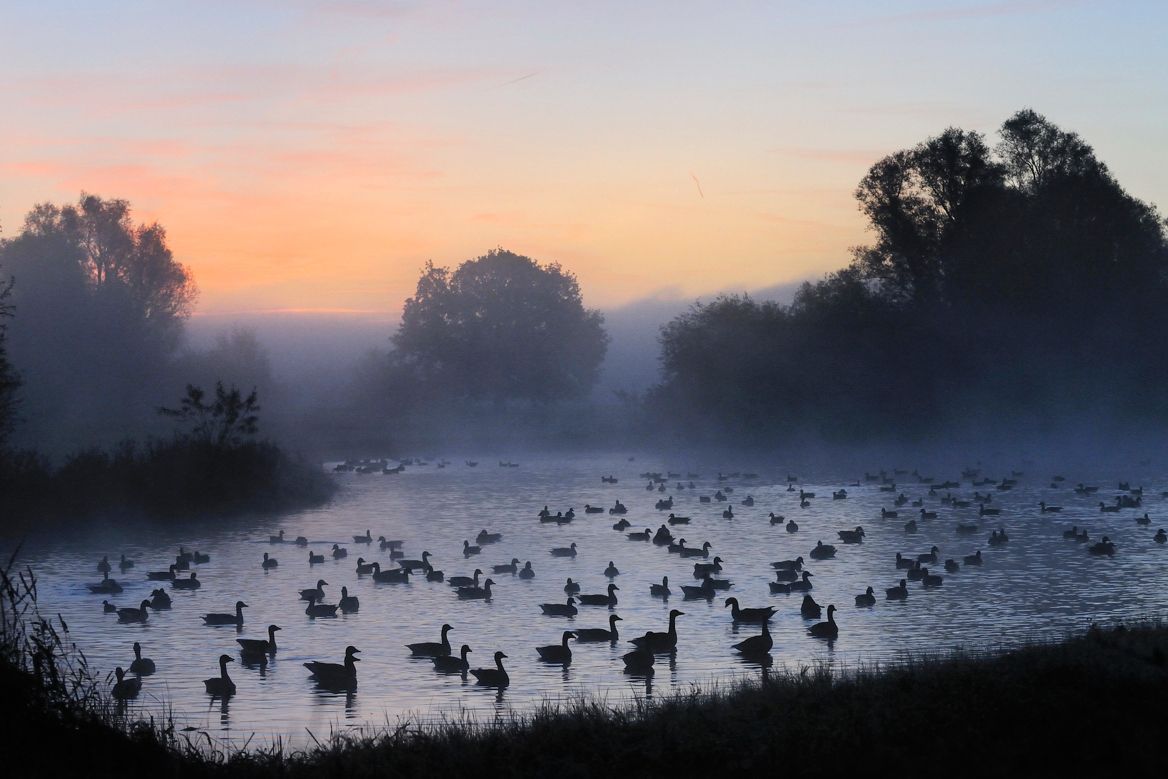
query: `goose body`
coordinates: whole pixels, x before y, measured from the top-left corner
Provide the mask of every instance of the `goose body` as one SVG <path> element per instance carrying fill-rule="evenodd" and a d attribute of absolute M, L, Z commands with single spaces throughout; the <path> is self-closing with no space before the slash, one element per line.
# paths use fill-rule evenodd
<path fill-rule="evenodd" d="M 817 541 L 817 546 L 808 554 L 812 559 L 821 560 L 831 558 L 835 556 L 836 550 L 835 546 L 823 544 L 822 541 Z"/>
<path fill-rule="evenodd" d="M 1168 533 L 1166 533 L 1164 529 L 1159 529 L 1155 535 L 1153 540 L 1157 543 L 1162 544 L 1168 542 Z"/>
<path fill-rule="evenodd" d="M 367 529 L 366 534 L 362 535 L 356 535 L 352 536 L 354 543 L 371 544 L 373 540 L 369 529 Z"/>
<path fill-rule="evenodd" d="M 576 543 L 572 542 L 569 547 L 553 548 L 550 552 L 552 556 L 559 557 L 576 557 L 577 553 Z"/>
<path fill-rule="evenodd" d="M 650 592 L 651 596 L 668 598 L 672 594 L 668 582 L 668 577 L 664 575 L 661 584 L 650 584 Z"/>
<path fill-rule="evenodd" d="M 306 547 L 308 544 L 308 539 L 304 536 L 298 536 L 295 540 L 295 545 L 302 547 Z"/>
<path fill-rule="evenodd" d="M 418 570 L 424 570 L 428 564 L 428 558 L 432 556 L 429 551 L 423 551 L 420 559 L 398 559 L 397 562 L 398 567 L 409 571 L 412 573 Z"/>
<path fill-rule="evenodd" d="M 368 563 L 365 562 L 364 558 L 359 557 L 356 564 L 355 572 L 359 575 L 368 575 L 372 573 L 374 569 L 374 565 L 372 562 Z"/>
<path fill-rule="evenodd" d="M 675 609 L 670 611 L 668 630 L 664 632 L 657 632 L 649 631 L 642 637 L 632 639 L 630 643 L 651 653 L 663 653 L 672 652 L 676 647 L 677 641 L 676 618 L 685 614 Z"/>
<path fill-rule="evenodd" d="M 151 658 L 143 658 L 141 652 L 141 647 L 139 642 L 133 643 L 133 651 L 135 656 L 135 660 L 131 662 L 129 668 L 130 672 L 135 673 L 141 676 L 153 674 L 156 670 L 156 664 Z"/>
<path fill-rule="evenodd" d="M 103 613 L 115 613 L 118 611 L 118 607 L 107 600 L 103 600 Z"/>
<path fill-rule="evenodd" d="M 346 557 L 348 553 L 346 549 L 342 548 L 337 544 L 333 544 L 332 551 L 332 555 L 334 559 L 342 559 Z"/>
<path fill-rule="evenodd" d="M 471 669 L 470 673 L 475 677 L 478 684 L 486 686 L 505 687 L 509 685 L 509 676 L 503 666 L 502 660 L 507 657 L 503 652 L 497 651 L 494 656 L 496 664 L 496 668 L 489 668 Z"/>
<path fill-rule="evenodd" d="M 318 579 L 315 587 L 299 590 L 299 599 L 307 601 L 321 601 L 324 597 L 323 587 L 329 583 L 322 579 Z"/>
<path fill-rule="evenodd" d="M 623 655 L 622 659 L 626 666 L 625 671 L 631 673 L 652 674 L 655 661 L 655 655 L 648 642 L 655 633 L 647 632 L 640 640 L 647 643 L 639 645 L 633 650 Z"/>
<path fill-rule="evenodd" d="M 545 615 L 574 617 L 579 612 L 575 604 L 575 598 L 569 595 L 565 603 L 561 604 L 555 603 L 546 603 L 540 604 L 540 608 Z"/>
<path fill-rule="evenodd" d="M 980 549 L 972 555 L 968 555 L 963 558 L 964 564 L 968 566 L 971 565 L 977 566 L 982 565 L 983 560 Z"/>
<path fill-rule="evenodd" d="M 677 516 L 671 513 L 667 520 L 668 524 L 672 525 L 689 524 L 692 518 L 686 517 Z"/>
<path fill-rule="evenodd" d="M 809 594 L 805 594 L 799 609 L 802 617 L 806 618 L 817 618 L 821 616 L 822 608 Z"/>
<path fill-rule="evenodd" d="M 771 567 L 777 570 L 792 570 L 799 571 L 801 570 L 805 559 L 801 556 L 793 560 L 787 560 L 772 562 Z"/>
<path fill-rule="evenodd" d="M 308 560 L 310 565 L 321 564 L 325 563 L 325 558 L 323 554 L 319 553 L 314 553 L 309 550 Z"/>
<path fill-rule="evenodd" d="M 481 547 L 476 545 L 471 545 L 468 540 L 464 540 L 464 547 L 463 549 L 464 559 L 481 553 Z"/>
<path fill-rule="evenodd" d="M 928 553 L 917 554 L 917 562 L 934 564 L 937 562 L 940 551 L 938 547 L 934 545 Z"/>
<path fill-rule="evenodd" d="M 440 642 L 419 642 L 406 645 L 410 650 L 412 655 L 428 657 L 448 656 L 451 652 L 451 646 L 448 639 L 448 633 L 453 629 L 451 625 L 447 624 L 443 624 L 441 628 L 441 638 Z"/>
<path fill-rule="evenodd" d="M 176 566 L 172 564 L 166 571 L 152 571 L 147 573 L 147 580 L 164 581 L 173 581 L 175 578 L 175 574 Z"/>
<path fill-rule="evenodd" d="M 530 579 L 534 578 L 535 574 L 530 561 L 526 561 L 524 568 L 519 571 L 518 575 L 520 579 Z"/>
<path fill-rule="evenodd" d="M 343 613 L 356 613 L 360 606 L 358 597 L 349 595 L 346 586 L 342 586 L 341 597 L 338 602 L 338 606 Z"/>
<path fill-rule="evenodd" d="M 647 528 L 642 532 L 632 532 L 625 534 L 629 541 L 649 541 L 652 537 L 652 531 Z"/>
<path fill-rule="evenodd" d="M 862 543 L 865 534 L 863 529 L 861 526 L 857 526 L 854 530 L 846 530 L 837 532 L 838 537 L 845 543 Z"/>
<path fill-rule="evenodd" d="M 626 519 L 622 518 L 617 522 L 612 525 L 613 530 L 619 531 L 623 531 L 630 527 L 630 523 Z"/>
<path fill-rule="evenodd" d="M 960 570 L 960 566 L 958 562 L 951 558 L 946 560 L 944 565 L 945 569 L 948 573 L 955 573 Z"/>
<path fill-rule="evenodd" d="M 281 529 L 277 535 L 269 536 L 269 543 L 274 544 L 284 543 L 284 539 L 285 531 Z"/>
<path fill-rule="evenodd" d="M 470 599 L 489 600 L 493 597 L 491 588 L 494 583 L 492 579 L 487 578 L 482 587 L 466 587 L 460 588 L 456 591 L 458 599 Z"/>
<path fill-rule="evenodd" d="M 152 591 L 151 596 L 151 607 L 155 610 L 163 610 L 170 609 L 172 605 L 172 600 L 167 592 L 160 588 Z"/>
<path fill-rule="evenodd" d="M 906 579 L 901 579 L 899 584 L 894 587 L 886 589 L 886 598 L 889 600 L 903 600 L 907 598 L 908 592 Z"/>
<path fill-rule="evenodd" d="M 866 592 L 855 597 L 856 606 L 861 607 L 870 607 L 875 605 L 876 601 L 873 588 L 870 586 L 866 588 Z"/>
<path fill-rule="evenodd" d="M 446 673 L 466 673 L 469 669 L 469 663 L 466 655 L 472 651 L 468 645 L 465 644 L 461 646 L 460 657 L 455 657 L 448 655 L 439 655 L 432 658 L 435 670 Z"/>
<path fill-rule="evenodd" d="M 789 533 L 794 533 L 798 531 L 799 527 L 797 523 L 792 519 L 786 523 L 785 529 Z"/>
<path fill-rule="evenodd" d="M 619 637 L 616 622 L 621 620 L 622 618 L 615 614 L 609 616 L 609 629 L 597 628 L 588 628 L 575 631 L 577 642 L 616 642 Z"/>
<path fill-rule="evenodd" d="M 923 587 L 927 588 L 940 587 L 943 583 L 943 577 L 939 575 L 929 573 L 928 568 L 923 569 L 922 583 Z"/>
<path fill-rule="evenodd" d="M 173 588 L 187 590 L 195 590 L 201 588 L 201 583 L 197 578 L 196 573 L 192 572 L 187 579 L 183 579 L 177 578 L 173 579 L 171 583 Z"/>
<path fill-rule="evenodd" d="M 701 585 L 682 585 L 683 598 L 687 600 L 700 599 L 710 600 L 715 596 L 716 591 L 711 579 L 707 577 L 703 579 Z"/>
<path fill-rule="evenodd" d="M 476 543 L 480 545 L 485 545 L 497 543 L 501 541 L 503 536 L 502 533 L 489 533 L 484 527 L 476 537 Z"/>
<path fill-rule="evenodd" d="M 572 631 L 564 631 L 562 635 L 562 640 L 561 644 L 536 647 L 541 660 L 546 662 L 567 663 L 571 661 L 572 655 L 568 642 L 576 637 L 576 633 Z"/>
<path fill-rule="evenodd" d="M 249 606 L 242 601 L 237 601 L 235 605 L 235 613 L 211 613 L 205 614 L 202 618 L 207 625 L 231 625 L 242 626 L 243 622 L 243 614 L 242 609 Z"/>
<path fill-rule="evenodd" d="M 371 578 L 377 583 L 390 584 L 408 584 L 409 580 L 410 570 L 401 568 L 381 571 L 379 563 L 374 563 L 375 568 Z"/>
<path fill-rule="evenodd" d="M 147 600 L 143 600 L 138 608 L 119 608 L 117 612 L 119 622 L 128 623 L 133 623 L 137 622 L 144 623 L 148 620 L 148 610 L 151 602 Z"/>
<path fill-rule="evenodd" d="M 683 558 L 698 557 L 708 558 L 710 549 L 712 545 L 708 540 L 699 548 L 683 548 L 679 550 L 679 553 Z"/>
<path fill-rule="evenodd" d="M 563 588 L 564 592 L 569 595 L 574 595 L 579 593 L 581 589 L 581 585 L 577 582 L 574 582 L 569 576 Z"/>
<path fill-rule="evenodd" d="M 619 575 L 619 571 L 616 567 L 613 561 L 610 560 L 609 563 L 604 572 L 604 575 L 608 578 L 613 578 Z"/>
<path fill-rule="evenodd" d="M 97 571 L 101 573 L 109 573 L 112 571 L 112 567 L 108 559 L 108 555 L 106 555 L 98 562 L 97 567 Z"/>
<path fill-rule="evenodd" d="M 511 562 L 507 564 L 494 565 L 492 569 L 494 574 L 500 574 L 509 573 L 513 575 L 518 573 L 519 567 L 519 561 L 517 558 L 513 558 Z"/>
<path fill-rule="evenodd" d="M 720 556 L 715 556 L 714 560 L 710 563 L 695 563 L 693 573 L 694 578 L 706 578 L 722 570 L 721 564 L 723 561 Z"/>
<path fill-rule="evenodd" d="M 1058 506 L 1048 505 L 1044 501 L 1040 501 L 1040 508 L 1042 513 L 1057 513 L 1062 511 L 1062 507 Z"/>
<path fill-rule="evenodd" d="M 809 633 L 812 637 L 829 639 L 830 640 L 838 637 L 838 627 L 834 619 L 834 613 L 836 609 L 833 603 L 827 607 L 827 621 L 814 624 L 809 627 Z"/>
<path fill-rule="evenodd" d="M 219 657 L 220 675 L 204 680 L 205 689 L 207 693 L 215 697 L 227 697 L 235 694 L 236 690 L 236 686 L 227 673 L 226 663 L 230 662 L 234 662 L 233 658 L 225 654 Z"/>
<path fill-rule="evenodd" d="M 578 596 L 578 601 L 583 605 L 607 606 L 610 608 L 617 606 L 617 598 L 614 592 L 620 589 L 615 583 L 609 583 L 607 594 L 584 594 Z"/>
<path fill-rule="evenodd" d="M 126 678 L 124 670 L 120 667 L 115 668 L 116 681 L 112 686 L 111 695 L 116 699 L 122 701 L 132 699 L 137 697 L 141 689 L 141 683 L 140 679 L 134 678 Z"/>
<path fill-rule="evenodd" d="M 483 574 L 483 570 L 475 568 L 472 576 L 452 576 L 447 579 L 447 583 L 454 588 L 472 586 L 476 587 L 479 586 L 479 577 Z"/>
<path fill-rule="evenodd" d="M 98 594 L 117 594 L 122 592 L 124 588 L 115 580 L 109 577 L 109 573 L 104 571 L 102 581 L 96 584 L 89 584 L 87 586 L 91 593 Z"/>
<path fill-rule="evenodd" d="M 773 646 L 773 640 L 769 631 L 768 622 L 762 621 L 762 633 L 757 636 L 752 636 L 732 646 L 743 655 L 753 656 L 764 655 L 769 653 Z"/>
<path fill-rule="evenodd" d="M 269 553 L 265 552 L 263 555 L 263 560 L 260 566 L 265 570 L 269 570 L 278 567 L 278 561 L 274 558 L 270 557 Z"/>
<path fill-rule="evenodd" d="M 799 580 L 791 582 L 789 586 L 792 591 L 807 592 L 814 588 L 810 579 L 814 575 L 808 571 L 803 571 Z"/>
<path fill-rule="evenodd" d="M 305 609 L 305 614 L 311 618 L 324 617 L 335 617 L 338 606 L 334 604 L 318 604 L 313 598 Z"/>
<path fill-rule="evenodd" d="M 770 606 L 761 608 L 740 608 L 737 598 L 731 597 L 726 599 L 724 607 L 731 607 L 732 611 L 732 618 L 734 622 L 752 622 L 756 623 L 769 621 L 773 616 L 775 612 L 775 608 Z"/>
<path fill-rule="evenodd" d="M 273 624 L 268 626 L 268 639 L 253 639 L 237 638 L 236 641 L 241 647 L 241 653 L 255 656 L 275 654 L 277 651 L 275 633 L 281 629 L 279 626 Z"/>
<path fill-rule="evenodd" d="M 425 570 L 425 577 L 428 582 L 444 582 L 444 572 L 439 570 L 435 570 L 431 564 L 427 563 Z"/>
<path fill-rule="evenodd" d="M 303 663 L 304 667 L 309 670 L 311 676 L 315 678 L 319 684 L 325 687 L 352 689 L 356 687 L 357 683 L 356 668 L 355 663 L 361 661 L 354 656 L 361 651 L 351 645 L 346 648 L 344 662 L 339 664 L 315 661 Z"/>

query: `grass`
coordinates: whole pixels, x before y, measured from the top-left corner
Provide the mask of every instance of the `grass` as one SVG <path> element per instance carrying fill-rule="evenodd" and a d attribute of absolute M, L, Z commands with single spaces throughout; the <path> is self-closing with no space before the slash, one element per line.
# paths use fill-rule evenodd
<path fill-rule="evenodd" d="M 60 619 L 48 621 L 35 610 L 36 584 L 30 570 L 11 577 L 12 562 L 0 580 L 0 694 L 10 720 L 0 730 L 0 750 L 32 757 L 37 776 L 267 777 L 500 776 L 692 776 L 767 771 L 793 776 L 929 771 L 949 775 L 1081 774 L 1096 772 L 1164 776 L 1168 762 L 1161 747 L 1168 696 L 1168 627 L 1156 622 L 1092 630 L 1057 643 L 1037 644 L 1004 653 L 963 653 L 914 658 L 893 668 L 864 667 L 838 671 L 825 666 L 769 673 L 765 679 L 613 707 L 598 699 L 547 705 L 535 713 L 477 723 L 465 716 L 416 727 L 407 721 L 366 734 L 336 733 L 299 752 L 279 746 L 233 750 L 177 732 L 170 723 L 128 722 L 108 698 L 108 683 L 96 681 Z"/>

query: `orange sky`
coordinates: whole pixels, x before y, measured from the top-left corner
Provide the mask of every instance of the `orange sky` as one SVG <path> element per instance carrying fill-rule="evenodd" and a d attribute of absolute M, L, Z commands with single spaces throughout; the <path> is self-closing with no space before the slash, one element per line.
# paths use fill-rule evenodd
<path fill-rule="evenodd" d="M 47 2 L 11 11 L 0 37 L 0 62 L 6 74 L 0 129 L 0 224 L 12 235 L 31 204 L 75 200 L 80 190 L 131 200 L 140 219 L 161 221 L 176 254 L 196 274 L 200 313 L 322 309 L 396 313 L 427 259 L 450 266 L 499 246 L 565 266 L 579 276 L 588 305 L 606 307 L 664 291 L 686 297 L 818 276 L 847 262 L 848 248 L 866 239 L 850 192 L 872 161 L 954 124 L 991 133 L 1013 110 L 1030 105 L 1086 137 L 1135 195 L 1155 202 L 1165 188 L 1163 47 L 1140 44 L 1156 26 L 1137 13 L 1106 13 L 1071 2 L 904 3 L 878 14 L 861 2 L 809 10 L 802 4 L 589 5 L 575 8 L 525 3 L 433 4 L 249 0 L 170 9 L 130 2 L 94 8 Z M 1082 45 L 1127 36 L 1124 48 Z"/>

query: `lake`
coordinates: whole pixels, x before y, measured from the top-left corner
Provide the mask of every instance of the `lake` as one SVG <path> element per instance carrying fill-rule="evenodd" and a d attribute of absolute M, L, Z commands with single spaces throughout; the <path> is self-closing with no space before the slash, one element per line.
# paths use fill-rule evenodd
<path fill-rule="evenodd" d="M 595 695 L 615 704 L 760 675 L 760 665 L 742 660 L 730 645 L 759 632 L 757 625 L 734 626 L 723 598 L 735 595 L 744 607 L 773 605 L 774 668 L 895 661 L 914 653 L 997 647 L 1062 637 L 1091 623 L 1165 615 L 1168 547 L 1156 543 L 1168 482 L 1147 464 L 1119 473 L 1066 471 L 1066 482 L 1052 483 L 1053 471 L 1017 462 L 982 471 L 997 481 L 1021 469 L 1013 490 L 982 486 L 1002 515 L 978 519 L 977 502 L 964 509 L 941 502 L 946 492 L 970 500 L 976 488 L 958 470 L 927 475 L 961 485 L 934 495 L 910 473 L 896 474 L 897 492 L 885 493 L 861 471 L 800 468 L 799 464 L 618 455 L 511 456 L 519 467 L 499 467 L 497 458 L 408 467 L 399 475 L 337 473 L 340 491 L 326 507 L 274 517 L 195 522 L 159 518 L 152 525 L 49 532 L 24 539 L 20 560 L 35 569 L 43 614 L 61 613 L 93 667 L 104 673 L 129 664 L 135 640 L 159 666 L 131 707 L 144 716 L 173 714 L 176 723 L 236 746 L 281 740 L 296 746 L 336 731 L 463 717 L 486 719 L 527 711 L 545 701 Z M 460 601 L 450 586 L 417 576 L 407 585 L 378 584 L 354 571 L 359 556 L 391 568 L 390 552 L 351 540 L 366 531 L 403 541 L 407 559 L 428 551 L 447 578 L 519 559 L 533 562 L 534 580 L 497 573 L 491 601 Z M 629 541 L 607 510 L 619 499 L 628 507 L 629 530 L 657 529 L 669 514 L 653 506 L 672 495 L 675 513 L 693 520 L 671 530 L 695 548 L 708 540 L 734 586 L 711 600 L 682 601 L 680 585 L 694 585 L 693 563 L 650 543 Z M 620 642 L 577 645 L 568 667 L 540 662 L 535 647 L 558 643 L 564 629 L 607 626 L 608 608 L 583 605 L 574 620 L 544 616 L 537 604 L 564 601 L 567 576 L 580 583 L 584 593 L 604 593 L 609 560 L 617 567 Z M 122 607 L 136 605 L 161 583 L 146 581 L 145 571 L 165 569 L 181 546 L 211 555 L 197 570 L 202 589 L 172 592 L 173 609 L 151 613 L 146 624 L 122 624 L 101 609 L 103 597 Z M 471 667 L 491 667 L 495 650 L 506 652 L 511 685 L 503 692 L 435 671 L 430 660 L 411 657 L 405 643 L 438 640 L 441 624 L 450 622 L 452 646 L 471 645 Z M 817 603 L 838 605 L 839 639 L 832 644 L 810 636 L 799 610 L 802 594 L 771 595 L 772 561 L 804 556 Z M 660 657 L 652 677 L 628 676 L 621 659 L 633 637 L 665 629 L 670 608 L 682 609 L 676 657 Z M 938 545 L 943 586 L 931 589 L 910 581 L 907 601 L 887 601 L 883 593 L 903 576 L 893 562 L 897 551 L 914 556 Z M 302 664 L 314 660 L 340 662 L 349 643 L 361 649 L 355 693 L 319 689 Z M 309 619 L 297 592 L 325 578 L 326 602 L 337 603 L 342 584 L 361 599 L 359 613 Z M 268 623 L 280 625 L 277 656 L 265 665 L 241 664 L 236 637 L 264 638 Z M 236 658 L 228 669 L 239 690 L 228 702 L 206 695 L 202 680 L 218 674 L 217 657 L 224 652 Z M 899 491 L 939 514 L 909 535 L 903 525 L 921 509 L 905 504 L 896 519 L 881 519 Z M 107 553 L 126 591 L 115 596 L 92 595 L 85 586 L 100 580 L 95 564 Z M 1113 503 L 1121 477 L 1144 488 L 1142 507 L 1101 514 L 1098 502 Z M 1118 545 L 1115 557 L 1096 557 L 1062 533 L 1073 525 L 1086 529 L 1094 543 L 1105 533 Z M 248 603 L 242 629 L 204 626 L 201 614 L 232 611 L 237 599 Z M 504 537 L 467 560 L 462 546 L 484 528 Z M 946 574 L 942 562 L 980 550 L 985 564 Z M 546 504 L 552 512 L 576 508 L 571 524 L 539 523 L 537 514 Z M 663 493 L 646 490 L 646 472 L 676 472 Z M 808 556 L 818 540 L 837 546 L 836 558 L 817 562 Z M 668 575 L 674 595 L 667 601 L 650 596 L 649 585 Z M 267 541 L 280 531 L 311 540 L 308 549 Z M 842 544 L 836 531 L 864 527 L 862 544 Z M 788 492 L 788 474 L 798 475 L 797 487 L 817 495 L 801 508 L 798 492 Z M 990 547 L 986 539 L 1000 525 L 1010 534 L 1007 546 Z M 876 606 L 857 609 L 854 596 L 874 586 Z M 798 533 L 768 522 L 769 511 L 797 521 Z M 553 557 L 549 550 L 575 543 L 576 558 Z M 1077 481 L 1099 486 L 1097 495 L 1075 494 Z M 124 552 L 137 566 L 120 574 L 115 563 Z M 975 535 L 958 535 L 958 523 L 980 523 Z M 260 569 L 265 551 L 280 561 L 276 569 Z M 1041 500 L 1064 507 L 1060 513 L 1040 513 Z M 349 550 L 339 562 L 329 554 L 334 542 Z M 698 499 L 730 490 L 725 503 Z M 606 508 L 604 514 L 584 514 L 585 503 Z M 309 550 L 327 559 L 310 568 Z M 1152 526 L 1136 524 L 1146 510 Z M 718 481 L 719 471 L 740 475 Z M 848 499 L 831 499 L 843 487 Z"/>

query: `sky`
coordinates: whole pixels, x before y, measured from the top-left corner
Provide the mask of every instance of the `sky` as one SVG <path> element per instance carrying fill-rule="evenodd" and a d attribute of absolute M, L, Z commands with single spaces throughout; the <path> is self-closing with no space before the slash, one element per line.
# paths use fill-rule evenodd
<path fill-rule="evenodd" d="M 816 278 L 847 263 L 849 248 L 868 239 L 851 193 L 872 162 L 953 125 L 992 134 L 1013 111 L 1029 106 L 1088 140 L 1132 195 L 1168 208 L 1168 3 L 1158 2 L 726 2 L 381 2 L 373 0 L 200 0 L 196 2 L 65 2 L 7 3 L 0 20 L 0 229 L 11 236 L 35 202 L 74 202 L 82 191 L 130 200 L 137 219 L 162 223 L 176 257 L 191 269 L 199 287 L 198 316 L 305 311 L 394 319 L 427 260 L 450 267 L 500 246 L 574 271 L 590 307 L 613 308 L 644 298 L 687 297 Z"/>

